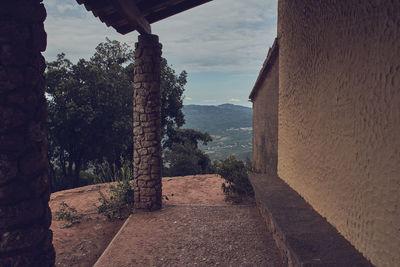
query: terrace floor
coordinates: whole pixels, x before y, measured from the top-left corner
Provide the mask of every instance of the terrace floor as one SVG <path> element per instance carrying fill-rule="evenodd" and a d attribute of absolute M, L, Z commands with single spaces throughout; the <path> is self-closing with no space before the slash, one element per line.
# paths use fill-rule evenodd
<path fill-rule="evenodd" d="M 106 227 L 99 227 L 108 223 L 98 215 L 86 210 L 81 223 L 66 229 L 57 228 L 58 222 L 53 223 L 54 239 L 57 255 L 57 266 L 91 266 L 95 263 L 95 267 L 106 266 L 236 266 L 282 266 L 279 252 L 271 235 L 268 231 L 262 218 L 254 202 L 248 202 L 242 205 L 234 205 L 224 201 L 224 196 L 220 188 L 223 180 L 215 175 L 194 176 L 163 178 L 163 192 L 168 198 L 164 203 L 162 210 L 154 212 L 136 212 L 130 216 L 119 230 L 121 223 L 107 234 Z M 78 205 L 77 210 L 94 207 L 82 201 L 82 195 L 88 195 L 98 191 L 95 186 L 59 192 L 52 195 L 52 207 L 62 199 L 61 194 L 71 202 L 71 206 Z M 90 244 L 98 243 L 95 238 L 107 235 L 107 246 L 100 246 L 96 249 L 88 249 Z M 74 252 L 87 251 L 87 253 L 70 253 L 66 250 L 70 247 L 74 247 Z M 82 231 L 87 222 L 90 231 Z M 98 223 L 94 229 L 93 222 Z M 103 192 L 106 187 L 102 185 Z M 72 196 L 77 197 L 74 201 Z"/>

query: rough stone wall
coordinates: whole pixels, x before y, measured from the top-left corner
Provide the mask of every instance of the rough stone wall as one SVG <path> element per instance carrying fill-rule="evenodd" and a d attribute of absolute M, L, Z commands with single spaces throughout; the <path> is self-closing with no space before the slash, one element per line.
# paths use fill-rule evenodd
<path fill-rule="evenodd" d="M 400 15 L 400 1 L 390 0 L 355 1 L 280 0 L 278 15 L 279 61 L 279 120 L 278 175 L 305 198 L 318 212 L 324 216 L 361 252 L 377 266 L 397 266 L 400 262 L 400 204 Z"/>
<path fill-rule="evenodd" d="M 135 208 L 142 209 L 155 210 L 161 208 L 161 199 L 162 195 L 161 180 L 162 163 L 161 152 L 161 96 L 160 81 L 161 45 L 158 41 L 158 36 L 154 35 L 140 35 L 138 43 L 136 44 L 134 73 L 134 120 L 133 124 L 134 144 L 134 179 L 135 201 Z"/>
<path fill-rule="evenodd" d="M 52 243 L 52 233 L 49 229 L 51 222 L 51 212 L 48 205 L 50 191 L 48 177 L 46 123 L 46 100 L 44 94 L 44 80 L 45 60 L 41 54 L 46 48 L 46 35 L 43 24 L 46 17 L 46 12 L 41 0 L 14 0 L 2 2 L 0 10 L 0 266 L 53 266 L 55 255 Z"/>
<path fill-rule="evenodd" d="M 279 65 L 279 60 L 277 56 L 274 56 L 269 63 L 271 67 L 268 70 L 253 100 L 253 143 L 252 164 L 255 172 L 267 173 L 275 176 L 277 172 L 278 134 L 278 110 L 279 88 L 279 79 L 278 75 Z"/>

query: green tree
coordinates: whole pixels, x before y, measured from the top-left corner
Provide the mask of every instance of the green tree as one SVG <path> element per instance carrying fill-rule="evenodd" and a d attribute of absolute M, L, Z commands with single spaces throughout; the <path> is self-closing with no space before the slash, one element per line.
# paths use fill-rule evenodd
<path fill-rule="evenodd" d="M 81 170 L 85 169 L 93 162 L 106 160 L 110 165 L 114 164 L 118 165 L 120 157 L 131 158 L 133 149 L 132 134 L 133 70 L 133 52 L 128 45 L 106 39 L 106 42 L 99 44 L 90 60 L 81 59 L 75 64 L 66 58 L 64 54 L 60 54 L 55 61 L 47 63 L 46 77 L 49 112 L 49 155 L 52 174 L 60 173 L 64 180 L 69 182 L 68 187 L 75 187 L 79 185 Z M 168 140 L 176 128 L 180 127 L 184 122 L 182 111 L 182 96 L 187 75 L 184 71 L 177 76 L 166 60 L 162 58 L 162 74 L 161 81 L 163 106 L 162 107 L 162 120 L 164 140 Z"/>
<path fill-rule="evenodd" d="M 175 129 L 175 134 L 170 138 L 169 138 L 165 144 L 166 148 L 164 152 L 164 176 L 178 176 L 210 173 L 211 169 L 211 162 L 208 156 L 198 148 L 198 143 L 201 142 L 205 145 L 212 140 L 211 136 L 207 133 L 203 133 L 192 129 Z"/>
<path fill-rule="evenodd" d="M 94 54 L 89 60 L 81 59 L 75 64 L 66 58 L 65 54 L 60 54 L 55 61 L 47 63 L 46 78 L 47 83 L 46 87 L 49 110 L 49 155 L 53 186 L 58 175 L 66 184 L 64 188 L 80 186 L 80 173 L 95 163 L 106 161 L 109 166 L 115 165 L 119 167 L 121 157 L 128 159 L 132 158 L 133 149 L 132 128 L 133 78 L 133 68 L 134 54 L 128 45 L 107 39 L 97 46 Z M 207 142 L 211 140 L 210 136 L 193 130 L 181 130 L 180 128 L 184 123 L 184 116 L 182 112 L 184 87 L 186 83 L 187 73 L 183 71 L 177 75 L 173 69 L 168 65 L 167 60 L 163 58 L 161 64 L 162 118 L 163 147 L 170 151 L 178 152 L 183 155 L 193 155 L 192 173 L 204 173 L 209 163 L 208 157 L 197 148 L 197 141 Z"/>
<path fill-rule="evenodd" d="M 118 162 L 120 155 L 129 154 L 132 142 L 131 138 L 126 138 L 131 132 L 132 126 L 128 122 L 132 116 L 132 87 L 126 68 L 122 64 L 132 62 L 132 52 L 128 46 L 108 40 L 98 46 L 94 55 L 89 61 L 81 59 L 74 65 L 62 54 L 58 55 L 57 60 L 47 64 L 46 76 L 49 112 L 49 125 L 50 155 L 57 165 L 61 167 L 64 177 L 69 177 L 72 186 L 78 186 L 80 172 L 89 161 L 105 158 L 111 162 Z"/>
<path fill-rule="evenodd" d="M 162 99 L 162 114 L 161 118 L 162 132 L 164 147 L 168 146 L 168 140 L 173 137 L 174 137 L 178 128 L 184 125 L 185 122 L 183 112 L 182 114 L 183 102 L 183 97 L 184 87 L 187 81 L 187 75 L 186 71 L 182 71 L 179 75 L 176 75 L 174 70 L 167 64 L 167 60 L 163 58 L 161 62 L 161 77 Z"/>
<path fill-rule="evenodd" d="M 248 178 L 248 174 L 251 169 L 251 163 L 249 158 L 245 164 L 243 161 L 238 160 L 233 156 L 229 156 L 229 157 L 219 162 L 214 163 L 215 172 L 225 179 L 226 184 L 222 184 L 222 188 L 227 197 L 231 198 L 235 198 L 243 196 L 249 196 L 253 195 L 253 189 L 251 184 Z"/>

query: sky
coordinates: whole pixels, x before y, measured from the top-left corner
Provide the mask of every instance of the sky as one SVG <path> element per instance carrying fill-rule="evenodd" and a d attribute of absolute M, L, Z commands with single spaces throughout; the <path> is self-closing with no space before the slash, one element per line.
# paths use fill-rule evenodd
<path fill-rule="evenodd" d="M 248 97 L 256 80 L 263 63 L 276 35 L 277 25 L 277 0 L 215 0 L 155 23 L 151 25 L 153 34 L 158 35 L 163 46 L 163 56 L 178 74 L 184 69 L 188 74 L 188 80 L 185 89 L 184 104 L 215 105 L 229 103 L 247 106 L 251 106 Z M 75 62 L 82 57 L 88 59 L 93 55 L 95 47 L 107 38 L 124 42 L 133 47 L 137 39 L 138 33 L 134 32 L 123 35 L 108 27 L 74 0 L 43 0 L 47 10 L 47 18 L 45 22 L 45 27 L 47 34 L 47 49 L 44 54 L 47 61 L 55 60 L 57 54 L 64 52 L 67 58 Z"/>

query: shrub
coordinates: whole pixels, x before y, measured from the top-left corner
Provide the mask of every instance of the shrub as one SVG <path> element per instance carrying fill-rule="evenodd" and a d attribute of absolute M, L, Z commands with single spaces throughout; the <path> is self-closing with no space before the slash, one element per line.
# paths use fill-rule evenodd
<path fill-rule="evenodd" d="M 251 165 L 247 162 L 246 164 L 241 161 L 236 159 L 234 156 L 231 156 L 226 159 L 218 163 L 214 162 L 214 166 L 216 173 L 220 175 L 226 182 L 222 184 L 222 189 L 228 199 L 234 200 L 236 202 L 240 202 L 243 197 L 253 196 L 253 189 L 248 179 L 248 173 L 251 169 Z"/>
<path fill-rule="evenodd" d="M 70 206 L 66 203 L 63 200 L 60 204 L 60 210 L 55 212 L 54 216 L 54 220 L 58 221 L 62 220 L 66 222 L 59 228 L 66 228 L 71 227 L 74 223 L 79 223 L 82 216 L 83 215 L 78 214 L 75 208 Z"/>
<path fill-rule="evenodd" d="M 174 135 L 171 135 L 169 139 L 165 141 L 163 153 L 163 164 L 164 162 L 163 172 L 164 176 L 180 176 L 211 173 L 211 162 L 208 156 L 203 151 L 198 148 L 200 142 L 205 145 L 213 140 L 208 133 L 202 132 L 192 129 L 176 129 Z"/>
<path fill-rule="evenodd" d="M 133 207 L 134 201 L 134 192 L 129 180 L 125 180 L 121 182 L 120 181 L 115 185 L 110 185 L 109 192 L 109 197 L 106 197 L 101 191 L 99 192 L 100 196 L 99 200 L 102 204 L 96 208 L 98 208 L 98 213 L 106 216 L 109 220 L 118 219 L 124 219 L 128 217 Z"/>
<path fill-rule="evenodd" d="M 112 164 L 105 160 L 101 163 L 95 163 L 95 172 L 96 176 L 93 180 L 95 184 L 100 183 L 104 183 L 120 181 L 128 180 L 133 177 L 133 172 L 132 161 L 124 159 L 122 156 L 118 165 L 114 163 Z"/>

